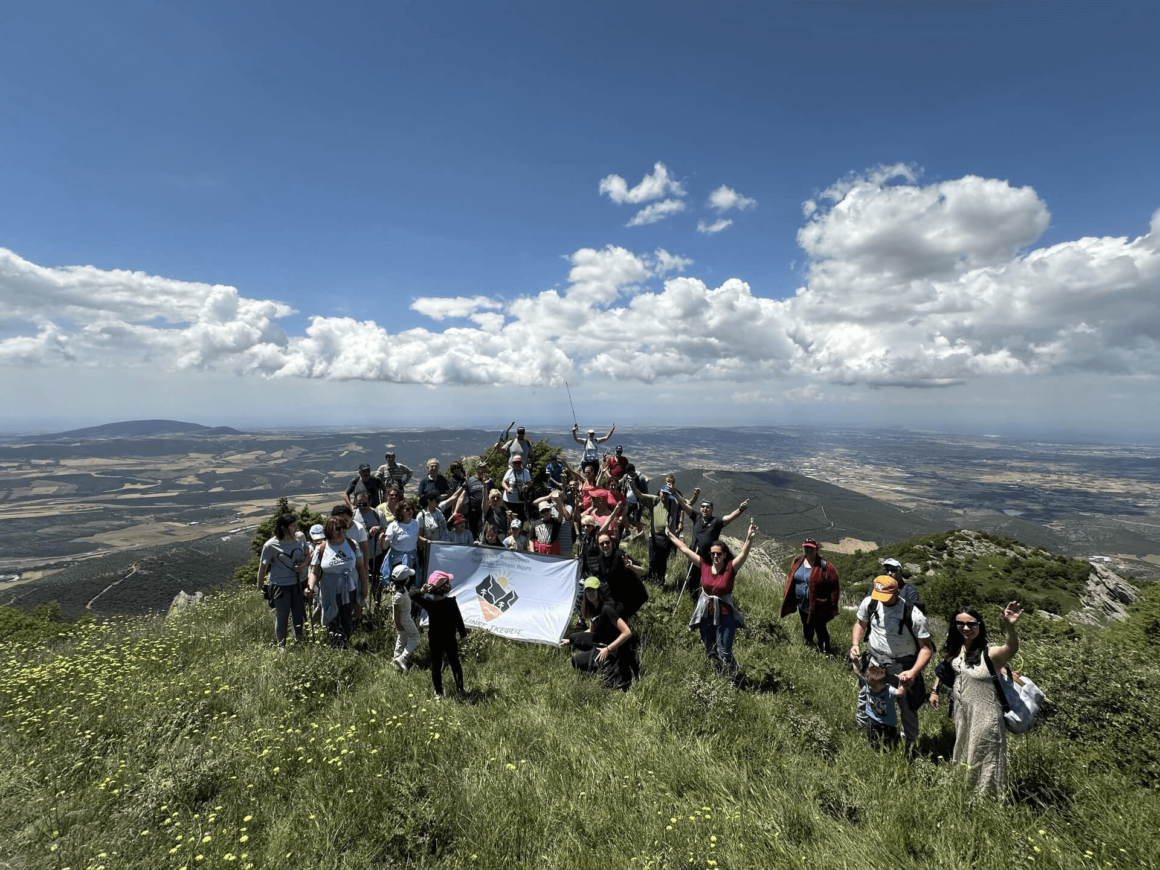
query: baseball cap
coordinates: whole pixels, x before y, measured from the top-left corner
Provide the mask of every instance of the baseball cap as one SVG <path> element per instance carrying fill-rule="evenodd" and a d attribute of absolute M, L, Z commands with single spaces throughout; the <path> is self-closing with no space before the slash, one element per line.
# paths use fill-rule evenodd
<path fill-rule="evenodd" d="M 517 519 L 513 519 L 510 524 L 510 528 L 515 529 L 522 529 L 522 525 L 521 521 Z"/>
<path fill-rule="evenodd" d="M 519 455 L 515 455 L 512 459 L 513 464 L 517 462 L 518 462 L 522 463 L 523 459 L 523 457 Z"/>
<path fill-rule="evenodd" d="M 806 538 L 801 545 L 804 547 L 809 547 L 815 549 L 819 548 L 818 542 L 812 538 Z"/>
<path fill-rule="evenodd" d="M 443 571 L 433 571 L 428 577 L 427 584 L 434 588 L 437 588 L 444 585 L 449 585 L 454 578 L 453 575 Z"/>
<path fill-rule="evenodd" d="M 402 563 L 397 565 L 392 569 L 391 576 L 393 579 L 400 580 L 414 576 L 414 569 L 405 564 Z"/>
<path fill-rule="evenodd" d="M 453 525 L 460 523 L 466 523 L 466 518 L 461 513 L 456 513 L 451 516 L 449 523 Z"/>
<path fill-rule="evenodd" d="M 615 449 L 615 452 L 619 454 L 623 452 L 623 446 L 618 445 Z"/>
<path fill-rule="evenodd" d="M 584 582 L 583 589 L 599 589 L 600 585 L 600 580 L 594 576 L 589 576 Z"/>
<path fill-rule="evenodd" d="M 894 578 L 884 575 L 879 575 L 874 581 L 871 597 L 875 601 L 888 602 L 898 591 L 898 583 Z"/>
<path fill-rule="evenodd" d="M 882 561 L 883 567 L 889 569 L 896 569 L 901 570 L 902 566 L 900 562 L 893 558 L 888 558 Z"/>
<path fill-rule="evenodd" d="M 310 527 L 309 532 L 310 538 L 315 541 L 320 541 L 325 539 L 325 533 L 324 526 L 320 524 L 315 524 Z"/>
<path fill-rule="evenodd" d="M 358 470 L 361 474 L 362 471 L 367 471 L 367 472 L 371 471 L 371 467 L 368 463 L 363 463 L 359 465 Z"/>

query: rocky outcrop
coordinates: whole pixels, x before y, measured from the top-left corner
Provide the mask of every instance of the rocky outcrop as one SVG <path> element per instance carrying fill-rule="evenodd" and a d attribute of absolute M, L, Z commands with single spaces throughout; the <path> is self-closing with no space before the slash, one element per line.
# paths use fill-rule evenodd
<path fill-rule="evenodd" d="M 1110 621 L 1124 621 L 1127 617 L 1127 606 L 1136 600 L 1137 590 L 1114 571 L 1102 564 L 1093 563 L 1081 600 L 1083 606 L 1082 610 L 1069 612 L 1066 618 L 1073 623 L 1097 625 Z"/>
<path fill-rule="evenodd" d="M 175 597 L 171 603 L 169 608 L 169 612 L 193 605 L 200 604 L 204 599 L 204 594 L 200 591 L 191 594 L 181 591 Z"/>

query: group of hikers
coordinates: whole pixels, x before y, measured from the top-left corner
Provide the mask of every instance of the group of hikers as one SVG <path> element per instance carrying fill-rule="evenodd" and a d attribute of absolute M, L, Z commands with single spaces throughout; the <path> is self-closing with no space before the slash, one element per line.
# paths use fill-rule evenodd
<path fill-rule="evenodd" d="M 655 495 L 619 446 L 604 453 L 599 446 L 615 433 L 614 424 L 605 435 L 571 433 L 583 449 L 577 469 L 556 449 L 535 469 L 534 447 L 523 427 L 504 433 L 467 475 L 463 458 L 451 461 L 444 476 L 439 459 L 429 459 L 413 500 L 406 493 L 415 476 L 389 448 L 377 471 L 363 463 L 326 520 L 303 533 L 289 512 L 276 518 L 273 536 L 263 545 L 257 579 L 274 613 L 275 642 L 283 651 L 290 628 L 301 642 L 309 609 L 336 646 L 347 646 L 360 614 L 384 613 L 397 632 L 392 663 L 406 673 L 420 640 L 419 619 L 426 612 L 431 676 L 436 699 L 444 696 L 442 669 L 450 665 L 459 697 L 466 693 L 457 640 L 468 633 L 451 588 L 454 577 L 443 571 L 428 571 L 431 543 L 512 549 L 578 561 L 577 628 L 562 640 L 577 670 L 601 674 L 608 684 L 627 691 L 639 672 L 639 647 L 633 619 L 649 598 L 645 579 L 664 586 L 669 558 L 677 552 L 686 557 L 683 586 L 695 600 L 689 629 L 698 632 L 709 660 L 720 672 L 738 678 L 733 639 L 747 619 L 734 600 L 734 586 L 759 531 L 752 519 L 736 554 L 720 535 L 748 509 L 748 499 L 721 517 L 697 489 L 686 499 L 670 473 Z M 1019 647 L 1015 624 L 1022 612 L 1016 601 L 1004 608 L 1005 642 L 991 646 L 981 613 L 967 606 L 955 613 L 932 690 L 927 694 L 923 673 L 935 653 L 929 623 L 916 588 L 905 580 L 903 564 L 886 558 L 868 596 L 858 605 L 848 658 L 858 681 L 856 722 L 872 747 L 917 747 L 920 708 L 926 703 L 938 709 L 940 692 L 947 691 L 956 729 L 955 760 L 964 763 L 979 790 L 999 795 L 1006 784 L 1006 719 L 1013 697 L 1031 717 L 1042 696 L 1032 682 L 1005 667 Z M 834 655 L 828 625 L 839 612 L 839 574 L 814 538 L 806 538 L 789 566 L 780 616 L 798 613 L 804 642 L 826 655 Z M 621 549 L 622 541 L 647 534 L 648 564 L 640 564 Z M 501 480 L 493 480 L 488 459 L 498 454 L 506 460 Z M 660 531 L 653 516 L 663 516 Z"/>

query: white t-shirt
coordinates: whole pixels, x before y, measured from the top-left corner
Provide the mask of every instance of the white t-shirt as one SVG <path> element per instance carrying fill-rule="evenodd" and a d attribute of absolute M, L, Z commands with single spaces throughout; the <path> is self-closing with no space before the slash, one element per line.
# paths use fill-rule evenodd
<path fill-rule="evenodd" d="M 527 551 L 530 543 L 526 535 L 521 533 L 518 538 L 510 535 L 503 540 L 505 548 L 522 551 Z"/>
<path fill-rule="evenodd" d="M 857 621 L 869 624 L 869 647 L 872 654 L 879 653 L 893 660 L 916 654 L 918 650 L 918 645 L 911 633 L 902 623 L 904 612 L 904 603 L 900 598 L 893 606 L 887 607 L 883 602 L 878 602 L 874 618 L 870 622 L 869 611 L 872 598 L 868 595 L 861 603 L 857 612 Z M 922 639 L 930 639 L 930 633 L 927 618 L 917 607 L 912 612 L 912 623 L 915 637 Z"/>
<path fill-rule="evenodd" d="M 393 521 L 388 525 L 385 533 L 387 546 L 398 552 L 414 552 L 417 547 L 419 532 L 419 524 L 417 519 L 413 519 L 404 525 L 397 520 Z"/>
<path fill-rule="evenodd" d="M 598 442 L 592 437 L 588 437 L 585 442 L 582 457 L 582 462 L 599 462 L 600 458 L 600 450 Z"/>
<path fill-rule="evenodd" d="M 349 541 L 345 541 L 340 546 L 327 542 L 324 549 L 316 550 L 312 558 L 312 565 L 321 569 L 323 575 L 327 577 L 335 577 L 339 591 L 353 591 L 357 589 L 359 580 L 357 564 L 361 557 Z"/>
<path fill-rule="evenodd" d="M 509 468 L 505 474 L 503 480 L 510 487 L 514 490 L 531 485 L 531 476 L 529 472 L 522 469 L 518 472 L 513 468 Z M 505 490 L 503 496 L 503 500 L 508 503 L 518 503 L 523 500 L 519 498 L 515 491 L 509 491 Z"/>

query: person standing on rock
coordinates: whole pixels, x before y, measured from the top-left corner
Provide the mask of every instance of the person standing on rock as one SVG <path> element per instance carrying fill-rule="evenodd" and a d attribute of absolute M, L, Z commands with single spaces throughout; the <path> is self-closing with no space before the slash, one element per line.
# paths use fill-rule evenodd
<path fill-rule="evenodd" d="M 794 557 L 787 576 L 783 594 L 781 617 L 787 616 L 797 610 L 801 622 L 804 642 L 812 647 L 816 634 L 818 651 L 828 655 L 832 653 L 830 636 L 827 625 L 838 613 L 840 590 L 838 572 L 831 563 L 821 557 L 818 542 L 812 538 L 806 538 L 802 545 L 802 553 Z"/>

